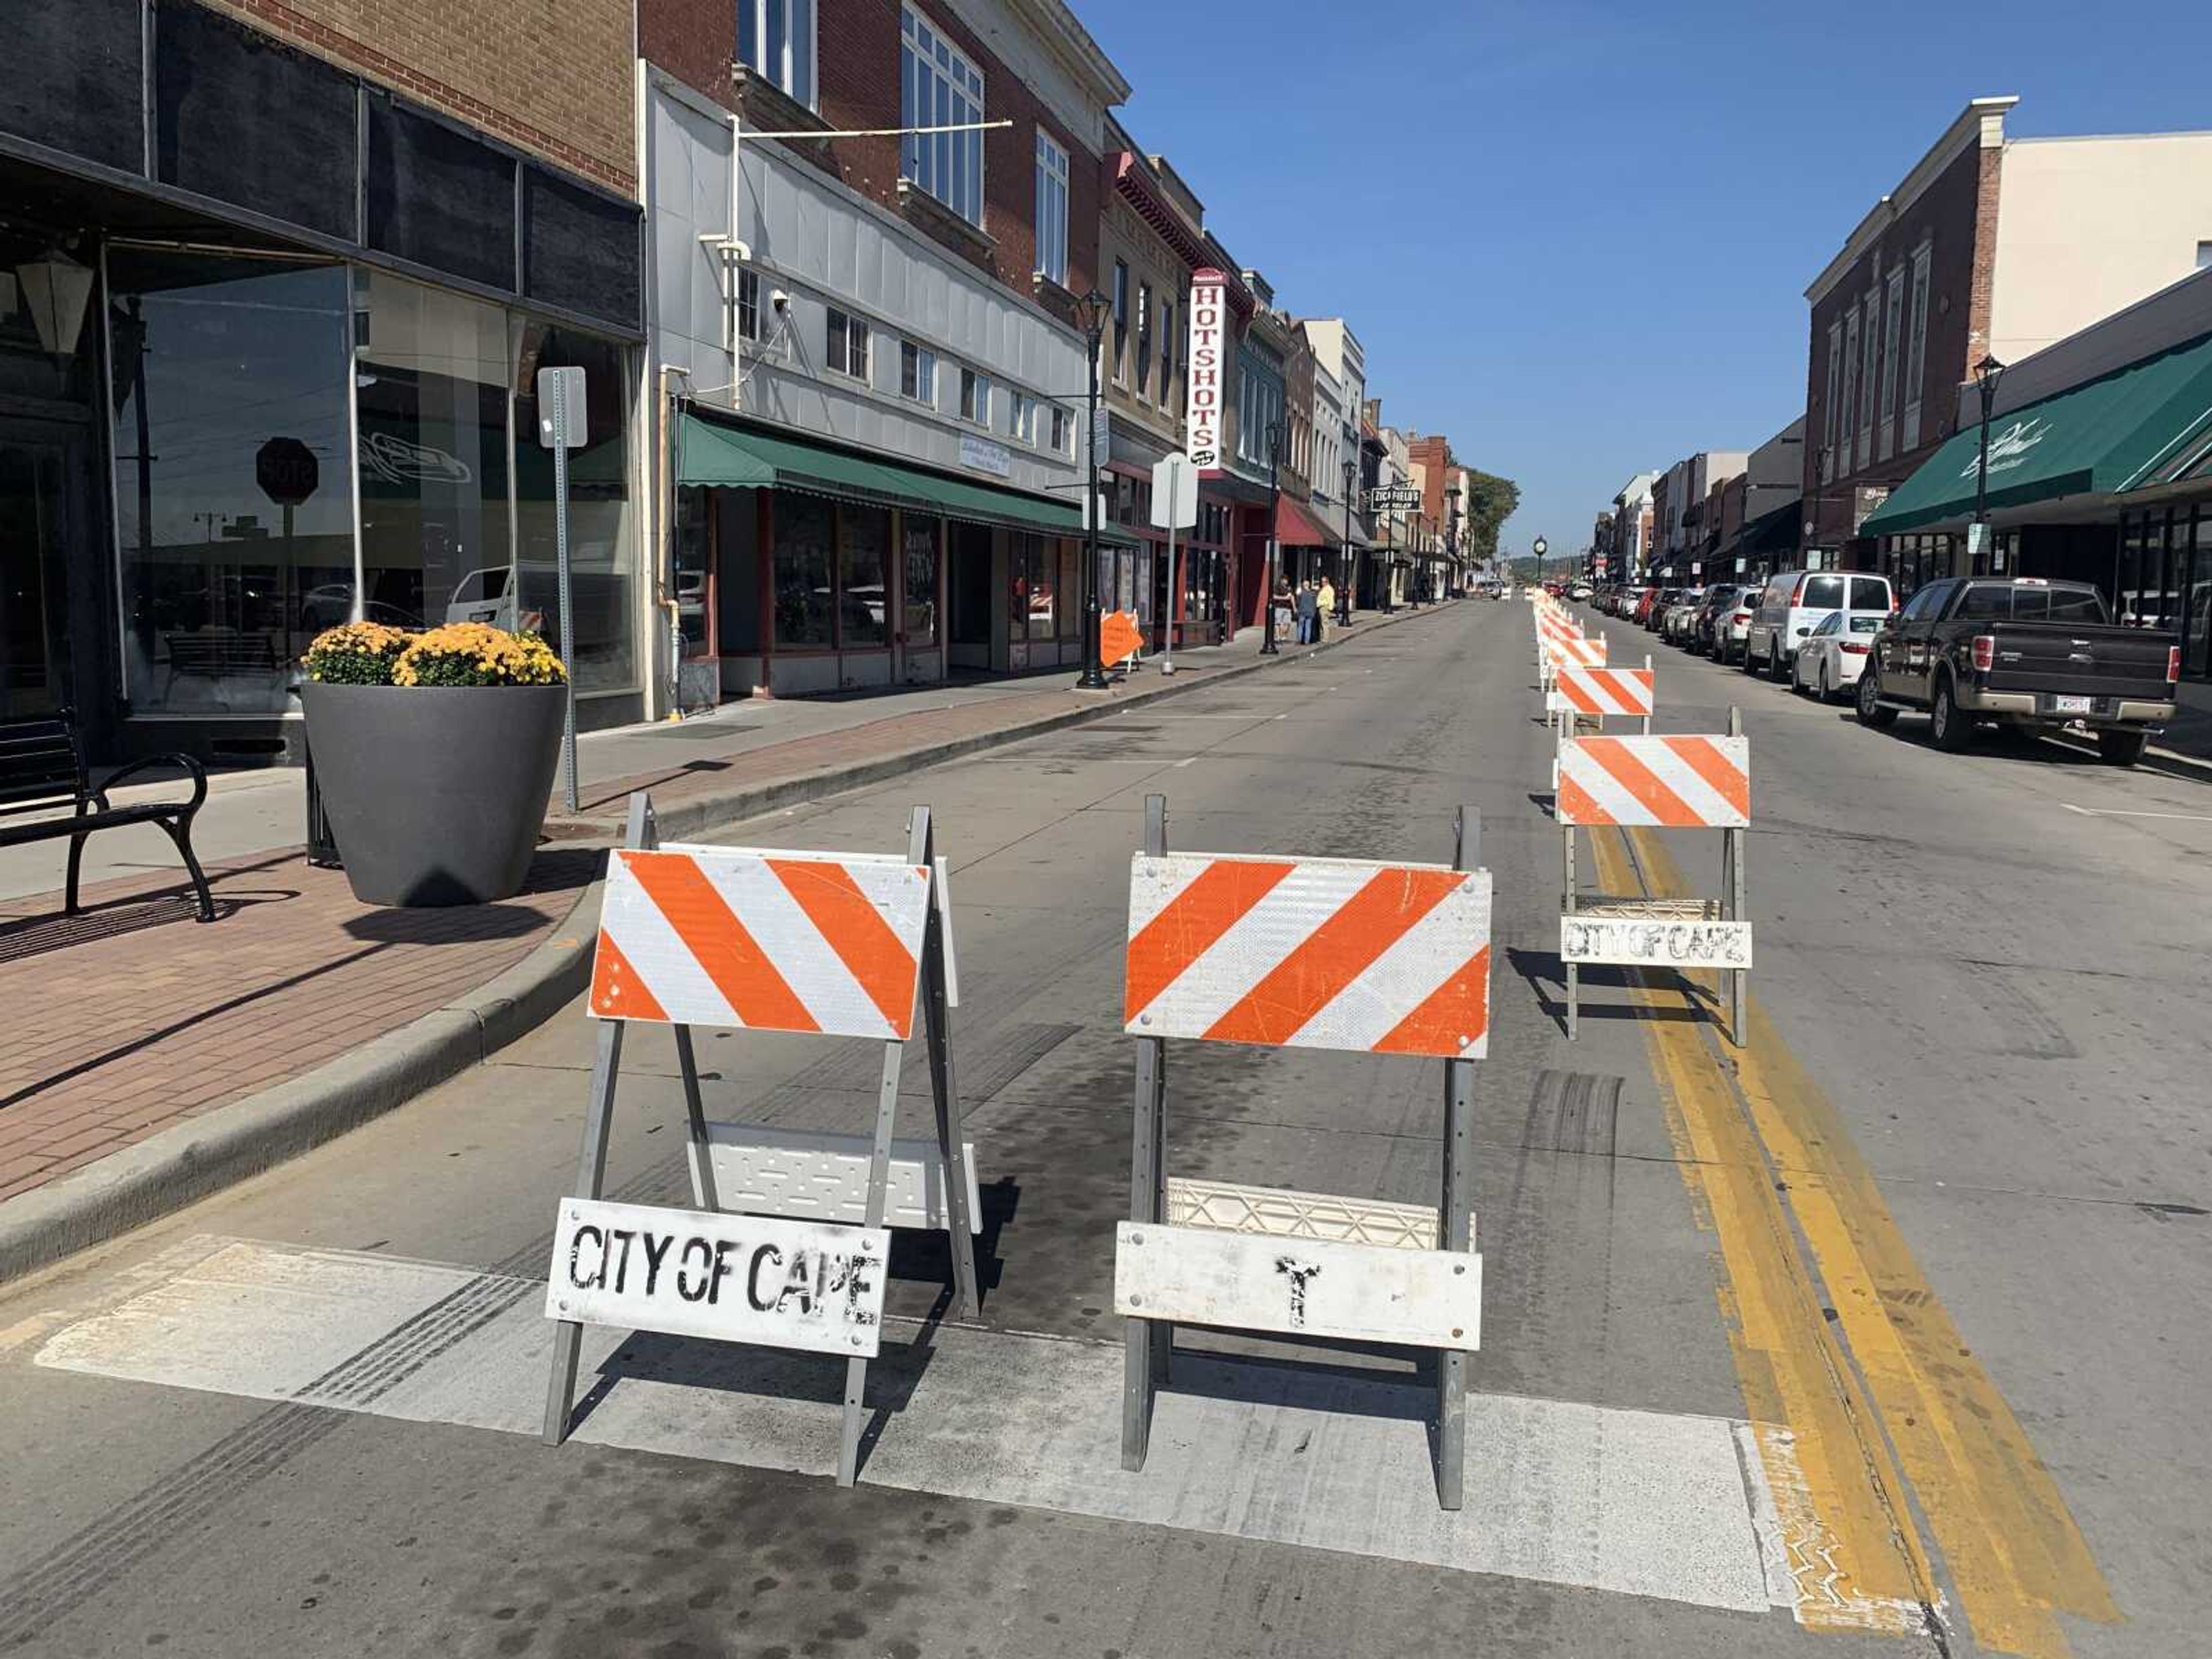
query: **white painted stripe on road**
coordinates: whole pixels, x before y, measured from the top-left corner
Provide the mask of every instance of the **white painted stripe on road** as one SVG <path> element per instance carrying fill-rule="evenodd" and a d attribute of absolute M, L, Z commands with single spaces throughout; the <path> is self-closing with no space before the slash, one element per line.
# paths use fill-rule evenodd
<path fill-rule="evenodd" d="M 2094 809 L 2061 802 L 2063 809 L 2085 816 L 2123 817 L 2197 822 L 2212 822 L 2212 815 L 2117 809 Z"/>
<path fill-rule="evenodd" d="M 890 1321 L 877 1387 L 913 1386 L 862 1471 L 869 1484 L 1762 1613 L 1790 1590 L 1769 1584 L 1782 1547 L 1760 1528 L 1775 1512 L 1758 1459 L 1740 1458 L 1734 1421 L 1501 1395 L 1468 1396 L 1467 1508 L 1456 1515 L 1437 1510 L 1423 1421 L 1433 1394 L 1401 1382 L 1180 1356 L 1156 1413 L 1147 1470 L 1127 1474 L 1119 1461 L 1121 1346 L 939 1326 L 928 1337 L 926 1368 L 905 1359 L 919 1328 Z M 38 1352 L 41 1366 L 152 1383 L 536 1436 L 551 1335 L 534 1285 L 436 1263 L 230 1240 L 124 1304 L 60 1330 Z M 584 1366 L 613 1380 L 573 1437 L 628 1449 L 830 1476 L 838 1450 L 835 1370 L 818 1357 L 725 1346 L 714 1350 L 710 1385 L 672 1381 L 659 1344 L 587 1328 Z M 318 1391 L 317 1380 L 465 1286 L 482 1296 L 512 1285 L 513 1304 L 444 1348 L 423 1345 L 376 1390 Z"/>

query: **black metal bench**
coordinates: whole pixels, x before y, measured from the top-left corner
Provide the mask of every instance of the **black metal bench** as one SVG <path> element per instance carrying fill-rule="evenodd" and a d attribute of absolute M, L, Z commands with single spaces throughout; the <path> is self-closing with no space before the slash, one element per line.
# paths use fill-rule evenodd
<path fill-rule="evenodd" d="M 133 762 L 106 779 L 98 789 L 91 786 L 74 716 L 65 708 L 53 717 L 0 723 L 0 848 L 63 838 L 70 842 L 66 880 L 66 912 L 78 915 L 79 873 L 83 842 L 98 830 L 140 823 L 155 823 L 174 842 L 197 893 L 199 922 L 212 921 L 216 916 L 207 879 L 190 845 L 190 823 L 207 796 L 204 768 L 190 756 L 173 754 Z M 182 769 L 193 784 L 190 800 L 149 802 L 118 806 L 110 804 L 108 792 L 135 774 L 167 766 Z M 73 806 L 70 816 L 31 817 Z"/>

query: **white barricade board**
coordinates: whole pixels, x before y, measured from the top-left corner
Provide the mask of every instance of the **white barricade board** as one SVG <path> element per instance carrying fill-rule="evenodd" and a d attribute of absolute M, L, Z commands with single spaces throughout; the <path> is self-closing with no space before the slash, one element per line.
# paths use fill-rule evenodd
<path fill-rule="evenodd" d="M 1562 916 L 1560 956 L 1562 962 L 1605 965 L 1747 969 L 1752 967 L 1752 924 L 1747 921 L 1671 918 L 1587 917 L 1569 914 Z"/>
<path fill-rule="evenodd" d="M 1438 1247 L 1436 1207 L 1285 1189 L 1170 1176 L 1164 1182 L 1164 1219 L 1175 1224 L 1280 1237 L 1316 1238 L 1405 1249 L 1433 1249 Z M 1467 1249 L 1475 1247 L 1474 1217 L 1470 1211 Z"/>
<path fill-rule="evenodd" d="M 1117 1225 L 1115 1310 L 1122 1316 L 1238 1329 L 1470 1351 L 1480 1346 L 1480 1257 L 1471 1252 L 1424 1250 L 1124 1221 Z"/>
<path fill-rule="evenodd" d="M 710 1121 L 706 1126 L 717 1200 L 726 1212 L 756 1211 L 786 1218 L 856 1226 L 864 1221 L 872 1147 L 872 1137 Z M 941 1157 L 934 1139 L 899 1139 L 891 1142 L 884 1224 L 888 1228 L 945 1231 L 951 1225 Z M 969 1231 L 980 1232 L 980 1199 L 973 1143 L 964 1143 Z"/>
<path fill-rule="evenodd" d="M 932 871 L 895 856 L 672 844 L 655 850 L 617 848 L 609 860 L 588 1011 L 596 1017 L 704 1026 L 904 1040 L 912 1031 Z"/>
<path fill-rule="evenodd" d="M 791 1349 L 873 1358 L 879 1348 L 889 1235 L 885 1231 L 565 1197 L 556 1223 L 544 1312 L 552 1319 Z"/>
<path fill-rule="evenodd" d="M 1472 1060 L 1486 1053 L 1492 878 L 1487 871 L 1358 860 L 1202 854 L 1136 854 L 1132 863 L 1123 1029 L 1133 1035 Z"/>

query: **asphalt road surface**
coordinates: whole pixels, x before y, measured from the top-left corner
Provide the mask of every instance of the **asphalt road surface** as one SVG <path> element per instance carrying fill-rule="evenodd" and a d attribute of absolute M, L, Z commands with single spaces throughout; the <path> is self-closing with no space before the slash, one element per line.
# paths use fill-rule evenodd
<path fill-rule="evenodd" d="M 2113 771 L 2055 744 L 1936 752 L 1910 718 L 1890 734 L 1610 625 L 1616 665 L 1658 649 L 1659 731 L 1717 731 L 1741 704 L 1753 752 L 1752 1018 L 1741 1052 L 1717 1030 L 1712 982 L 1590 969 L 1579 1042 L 1565 1041 L 1556 954 L 1561 860 L 1525 605 L 1459 604 L 1301 662 L 745 826 L 732 842 L 894 851 L 910 803 L 928 803 L 954 869 L 959 1081 L 983 1193 L 981 1318 L 945 1319 L 943 1242 L 901 1237 L 861 1486 L 832 1484 L 842 1369 L 830 1361 L 622 1331 L 591 1332 L 574 1437 L 544 1446 L 544 1283 L 556 1203 L 573 1180 L 592 1032 L 579 1005 L 494 1063 L 328 1147 L 0 1297 L 0 1648 L 36 1654 L 838 1656 L 1511 1654 L 2196 1656 L 2212 1650 L 2205 1404 L 2212 1267 L 2203 943 L 2212 908 L 2212 787 L 2192 777 Z M 1474 1200 L 1485 1302 L 1470 1385 L 1464 1510 L 1438 1512 L 1424 1423 L 1434 1394 L 1419 1356 L 1183 1331 L 1142 1473 L 1119 1468 L 1120 1325 L 1112 1310 L 1114 1222 L 1127 1212 L 1133 1045 L 1118 1029 L 1128 862 L 1157 791 L 1177 848 L 1445 860 L 1455 805 L 1476 806 L 1496 890 L 1490 1054 L 1479 1066 Z M 1417 1203 L 1437 1198 L 1441 1064 L 1183 1043 L 1170 1065 L 1169 1167 L 1176 1175 Z M 702 1033 L 709 1115 L 846 1131 L 871 1121 L 876 1053 L 865 1044 Z M 663 1033 L 629 1042 L 608 1190 L 634 1202 L 684 1202 L 681 1097 Z M 1717 836 L 1603 832 L 1584 838 L 1585 884 L 1658 895 L 1717 891 Z M 902 1130 L 927 1122 L 925 1068 L 909 1063 Z"/>

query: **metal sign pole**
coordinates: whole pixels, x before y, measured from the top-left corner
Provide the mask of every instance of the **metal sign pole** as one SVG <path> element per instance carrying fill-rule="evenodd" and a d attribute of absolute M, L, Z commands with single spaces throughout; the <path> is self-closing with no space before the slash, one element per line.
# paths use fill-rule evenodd
<path fill-rule="evenodd" d="M 980 1291 L 974 1251 L 975 1218 L 969 1208 L 969 1178 L 950 1037 L 950 1000 L 946 967 L 946 915 L 941 885 L 933 880 L 924 940 L 923 1002 L 927 1054 L 946 1203 L 946 1217 L 958 1316 L 972 1319 L 980 1312 Z M 933 822 L 927 806 L 914 809 L 922 825 L 921 860 L 934 870 Z"/>
<path fill-rule="evenodd" d="M 1462 1254 L 1469 1249 L 1469 1215 L 1472 1206 L 1474 1060 L 1446 1060 L 1445 1118 L 1437 1249 Z M 1436 1425 L 1439 1507 L 1452 1512 L 1462 1508 L 1467 1356 L 1464 1349 L 1445 1348 L 1438 1351 L 1438 1403 Z M 1455 813 L 1455 870 L 1473 871 L 1480 866 L 1480 816 L 1477 808 L 1464 805 Z"/>
<path fill-rule="evenodd" d="M 1166 1090 L 1166 1045 L 1164 1038 L 1139 1038 L 1133 1114 L 1133 1147 L 1130 1219 L 1141 1224 L 1158 1224 L 1164 1221 L 1164 1107 Z M 1121 1465 L 1127 1471 L 1142 1470 L 1148 1450 L 1149 1430 L 1156 1391 L 1167 1379 L 1173 1336 L 1173 1325 L 1144 1317 L 1127 1319 Z M 1162 794 L 1146 796 L 1145 853 L 1158 857 L 1166 855 L 1166 798 Z"/>
<path fill-rule="evenodd" d="M 1571 824 L 1564 826 L 1564 914 L 1571 918 L 1577 911 L 1576 830 Z M 1571 1042 L 1578 1038 L 1579 963 L 1570 961 L 1563 964 L 1567 1016 L 1567 1035 Z"/>
<path fill-rule="evenodd" d="M 1731 829 L 1726 831 L 1727 916 L 1731 921 L 1744 922 L 1747 912 L 1745 859 L 1747 829 Z M 1747 971 L 1737 968 L 1729 971 L 1729 1022 L 1731 1043 L 1740 1049 L 1744 1046 L 1744 1024 L 1747 991 Z M 1732 738 L 1742 735 L 1742 720 L 1740 708 L 1730 707 L 1728 732 Z"/>
<path fill-rule="evenodd" d="M 562 660 L 566 672 L 562 767 L 566 808 L 572 814 L 580 811 L 577 769 L 573 615 L 568 531 L 568 444 L 567 398 L 556 397 L 550 412 L 556 482 L 557 596 Z"/>

